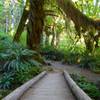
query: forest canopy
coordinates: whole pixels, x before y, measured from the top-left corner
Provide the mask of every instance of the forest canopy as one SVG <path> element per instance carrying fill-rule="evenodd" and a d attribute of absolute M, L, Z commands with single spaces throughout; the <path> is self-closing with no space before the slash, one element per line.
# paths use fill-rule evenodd
<path fill-rule="evenodd" d="M 42 1 L 36 0 L 18 0 L 20 1 L 14 0 L 6 0 L 0 2 L 1 6 L 1 9 L 5 9 L 0 13 L 3 15 L 2 13 L 7 13 L 3 20 L 5 21 L 5 24 L 1 24 L 3 30 L 0 31 L 4 32 L 9 33 L 15 38 L 13 40 L 17 42 L 20 41 L 21 34 L 25 31 L 27 31 L 26 42 L 28 48 L 32 49 L 36 49 L 36 50 L 40 48 L 41 38 L 43 35 L 43 33 L 46 33 L 47 36 L 52 35 L 52 44 L 58 44 L 59 40 L 58 38 L 55 43 L 54 39 L 56 35 L 56 38 L 60 36 L 61 35 L 57 35 L 61 33 L 60 31 L 66 29 L 67 27 L 65 26 L 72 23 L 72 22 L 75 24 L 73 24 L 76 31 L 77 32 L 74 32 L 77 37 L 81 39 L 81 37 L 84 38 L 84 41 L 86 45 L 86 49 L 90 51 L 88 52 L 92 52 L 94 49 L 94 48 L 98 47 L 98 43 L 100 35 L 100 19 L 99 21 L 100 15 L 99 10 L 100 4 L 99 0 L 80 0 L 82 1 L 76 0 L 40 0 Z M 57 25 L 58 24 L 56 19 L 58 19 L 62 17 L 63 22 L 66 24 L 67 25 Z M 52 34 L 59 26 L 59 30 L 58 34 Z M 52 20 L 50 24 L 48 25 L 47 25 L 49 20 L 49 23 L 51 19 Z M 8 5 L 5 8 L 4 4 Z M 46 32 L 50 30 L 51 31 L 52 29 L 52 32 Z"/>

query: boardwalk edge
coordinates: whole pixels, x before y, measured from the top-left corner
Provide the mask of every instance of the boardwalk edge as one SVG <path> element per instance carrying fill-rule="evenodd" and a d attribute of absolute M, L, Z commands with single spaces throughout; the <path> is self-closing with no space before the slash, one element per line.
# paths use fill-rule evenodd
<path fill-rule="evenodd" d="M 72 92 L 75 96 L 77 99 L 78 100 L 92 100 L 80 87 L 76 84 L 70 76 L 68 72 L 64 70 L 64 77 L 68 85 Z"/>
<path fill-rule="evenodd" d="M 48 73 L 45 71 L 41 73 L 32 79 L 22 85 L 9 94 L 4 98 L 1 100 L 19 100 L 19 99 L 24 93 L 26 91 L 33 85 L 36 83 Z"/>

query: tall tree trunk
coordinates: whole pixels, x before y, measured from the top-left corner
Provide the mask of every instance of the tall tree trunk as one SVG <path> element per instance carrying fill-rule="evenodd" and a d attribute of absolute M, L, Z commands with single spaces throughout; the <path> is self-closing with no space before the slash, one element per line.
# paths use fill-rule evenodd
<path fill-rule="evenodd" d="M 54 32 L 52 35 L 51 46 L 53 46 L 54 48 L 55 44 L 55 38 L 56 36 Z"/>
<path fill-rule="evenodd" d="M 8 25 L 9 21 L 8 16 L 6 18 L 6 33 L 8 33 L 8 29 L 10 29 L 8 27 L 9 23 Z"/>
<path fill-rule="evenodd" d="M 60 39 L 60 33 L 56 33 L 56 47 L 58 47 Z"/>
<path fill-rule="evenodd" d="M 45 42 L 45 47 L 49 45 L 49 35 L 46 35 Z"/>
<path fill-rule="evenodd" d="M 55 23 L 53 23 L 53 25 L 51 29 L 52 31 L 52 35 L 51 46 L 55 47 L 53 46 L 55 46 L 56 38 L 55 25 Z"/>
<path fill-rule="evenodd" d="M 22 31 L 23 32 L 25 25 L 26 21 L 28 18 L 30 10 L 29 5 L 29 0 L 27 0 L 26 3 L 25 7 L 24 8 L 22 16 L 19 24 L 15 35 L 13 40 L 17 42 L 19 42 Z"/>
<path fill-rule="evenodd" d="M 41 39 L 41 35 L 43 30 L 44 20 L 44 9 L 43 11 L 44 0 L 30 0 L 30 11 L 29 18 L 29 22 L 27 26 L 27 44 L 30 49 L 37 50 L 39 49 Z"/>
<path fill-rule="evenodd" d="M 99 47 L 99 43 L 100 33 L 99 31 L 97 35 L 95 35 L 94 39 L 95 43 L 96 41 L 95 48 Z"/>

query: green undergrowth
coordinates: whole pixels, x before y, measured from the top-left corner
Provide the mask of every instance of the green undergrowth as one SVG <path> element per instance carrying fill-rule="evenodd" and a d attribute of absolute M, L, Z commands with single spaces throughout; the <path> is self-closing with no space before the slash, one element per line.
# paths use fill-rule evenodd
<path fill-rule="evenodd" d="M 13 75 L 11 73 L 11 75 L 7 73 L 5 75 L 4 73 L 0 80 L 0 89 L 1 87 L 0 92 L 0 99 L 4 97 L 14 90 L 15 89 L 23 84 L 34 77 L 35 76 L 42 72 L 43 71 L 42 68 L 36 67 L 34 67 L 26 71 L 20 72 L 21 71 L 17 72 L 15 73 L 17 74 Z"/>
<path fill-rule="evenodd" d="M 70 65 L 78 65 L 79 67 L 88 69 L 95 73 L 100 74 L 100 59 L 99 61 L 100 57 L 100 50 L 99 48 L 94 50 L 94 52 L 92 53 L 87 52 L 85 49 L 86 48 L 80 45 L 69 45 L 68 47 L 62 48 L 57 48 L 50 46 L 42 47 L 41 52 L 41 53 L 45 58 L 47 60 L 62 61 L 62 63 L 66 63 Z"/>
<path fill-rule="evenodd" d="M 43 71 L 42 64 L 36 60 L 36 58 L 38 55 L 39 54 L 35 51 L 30 50 L 22 45 L 17 43 L 12 42 L 12 39 L 9 37 L 0 37 L 0 98 L 4 97 L 6 95 L 16 88 L 20 86 L 29 80 Z"/>
<path fill-rule="evenodd" d="M 100 91 L 97 86 L 93 83 L 88 81 L 84 76 L 82 76 L 75 74 L 71 74 L 71 76 L 73 79 L 83 91 L 84 91 L 94 100 L 100 100 Z"/>
<path fill-rule="evenodd" d="M 91 54 L 84 53 L 81 57 L 80 64 L 79 65 L 80 67 L 89 69 L 93 72 L 98 73 L 96 74 L 100 74 L 100 59 L 99 61 L 100 57 L 99 52 L 96 51 L 95 53 Z"/>
<path fill-rule="evenodd" d="M 2 100 L 3 96 L 4 97 L 10 93 L 11 93 L 12 90 L 5 89 L 4 91 L 4 89 L 0 89 L 0 100 Z"/>
<path fill-rule="evenodd" d="M 42 47 L 41 52 L 41 53 L 45 58 L 45 59 L 49 60 L 60 61 L 64 58 L 64 53 L 57 49 L 57 48 L 50 46 L 45 46 L 47 47 Z"/>

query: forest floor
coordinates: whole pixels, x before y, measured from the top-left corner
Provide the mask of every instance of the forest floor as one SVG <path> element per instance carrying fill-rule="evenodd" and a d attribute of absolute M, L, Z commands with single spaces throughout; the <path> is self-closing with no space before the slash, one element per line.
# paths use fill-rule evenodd
<path fill-rule="evenodd" d="M 67 70 L 68 72 L 68 73 L 72 74 L 76 74 L 84 76 L 90 81 L 95 83 L 96 85 L 99 81 L 100 83 L 100 74 L 97 74 L 87 69 L 85 69 L 81 68 L 76 65 L 74 65 L 62 64 L 61 62 L 55 61 L 48 61 L 51 65 L 51 67 L 55 70 Z"/>

